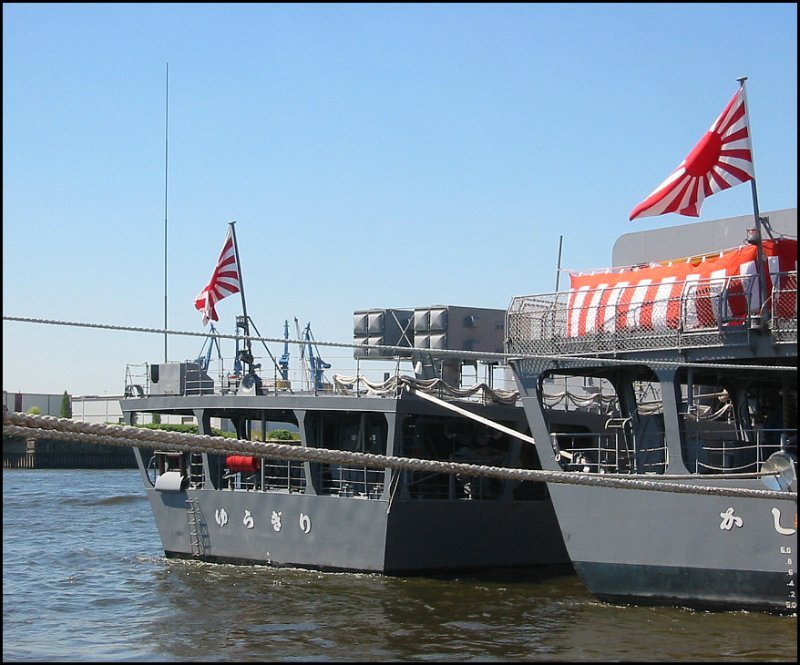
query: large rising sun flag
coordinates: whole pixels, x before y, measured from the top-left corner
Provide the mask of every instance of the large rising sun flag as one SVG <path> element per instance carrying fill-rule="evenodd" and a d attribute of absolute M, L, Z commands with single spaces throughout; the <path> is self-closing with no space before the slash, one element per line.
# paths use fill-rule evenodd
<path fill-rule="evenodd" d="M 216 303 L 229 295 L 239 292 L 241 288 L 241 284 L 234 243 L 232 226 L 229 226 L 224 245 L 213 273 L 209 282 L 198 295 L 195 300 L 195 307 L 202 312 L 202 319 L 203 325 L 207 325 L 211 320 L 218 321 L 219 319 L 215 307 Z"/>
<path fill-rule="evenodd" d="M 744 94 L 744 89 L 740 88 L 710 128 L 693 149 L 666 180 L 662 183 L 642 202 L 635 207 L 630 215 L 630 220 L 642 217 L 673 213 L 696 217 L 705 198 L 717 192 L 754 179 L 752 155 Z"/>

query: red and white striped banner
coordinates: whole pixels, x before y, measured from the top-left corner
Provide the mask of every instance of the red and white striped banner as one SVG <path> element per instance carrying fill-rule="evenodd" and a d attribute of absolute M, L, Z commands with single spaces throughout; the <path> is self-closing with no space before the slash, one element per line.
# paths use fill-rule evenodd
<path fill-rule="evenodd" d="M 761 307 L 756 268 L 757 246 L 746 244 L 717 254 L 600 272 L 570 274 L 569 310 L 567 336 L 577 337 L 599 332 L 615 332 L 628 329 L 656 330 L 702 328 L 727 323 L 743 323 L 748 313 L 758 314 Z M 776 274 L 797 270 L 797 240 L 785 239 L 766 240 L 762 243 L 768 264 L 767 293 L 771 293 Z M 784 317 L 796 314 L 796 288 L 789 293 L 783 293 L 781 302 L 772 304 Z"/>

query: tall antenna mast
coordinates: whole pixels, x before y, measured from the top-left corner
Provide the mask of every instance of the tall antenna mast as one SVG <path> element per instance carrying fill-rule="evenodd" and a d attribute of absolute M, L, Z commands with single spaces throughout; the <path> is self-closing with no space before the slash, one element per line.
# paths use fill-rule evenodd
<path fill-rule="evenodd" d="M 167 251 L 168 229 L 167 219 L 168 187 L 168 141 L 169 95 L 169 66 L 166 62 L 166 83 L 165 138 L 165 183 L 164 206 L 164 363 L 168 362 L 167 334 L 168 324 L 168 302 L 167 287 L 168 283 L 167 274 L 167 261 L 168 255 Z"/>

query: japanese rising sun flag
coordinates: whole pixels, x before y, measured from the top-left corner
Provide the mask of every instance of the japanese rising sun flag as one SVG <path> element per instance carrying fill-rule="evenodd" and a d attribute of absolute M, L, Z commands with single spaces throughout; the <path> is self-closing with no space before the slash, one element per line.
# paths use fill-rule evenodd
<path fill-rule="evenodd" d="M 195 307 L 202 312 L 202 319 L 203 325 L 208 324 L 210 320 L 219 321 L 215 307 L 216 303 L 227 296 L 240 291 L 240 279 L 234 243 L 232 226 L 229 226 L 224 245 L 213 273 L 209 282 L 195 299 Z"/>
<path fill-rule="evenodd" d="M 717 192 L 754 179 L 752 155 L 743 88 L 740 88 L 710 128 L 693 149 L 668 178 L 631 212 L 630 221 L 639 217 L 654 216 L 672 212 L 683 215 L 697 217 L 704 199 Z"/>

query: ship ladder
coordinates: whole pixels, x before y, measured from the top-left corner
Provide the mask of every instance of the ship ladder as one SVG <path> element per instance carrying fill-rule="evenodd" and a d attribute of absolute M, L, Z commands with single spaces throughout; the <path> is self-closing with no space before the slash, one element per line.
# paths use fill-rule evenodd
<path fill-rule="evenodd" d="M 633 429 L 633 421 L 631 417 L 623 418 L 609 418 L 604 426 L 608 429 L 618 429 L 619 433 L 617 434 L 614 454 L 615 456 L 615 473 L 630 473 L 633 469 L 635 458 L 635 439 Z"/>
<path fill-rule="evenodd" d="M 191 452 L 189 459 L 189 474 L 190 484 L 193 486 L 202 486 L 204 482 L 204 470 L 202 453 Z"/>
<path fill-rule="evenodd" d="M 187 501 L 187 514 L 191 549 L 194 556 L 199 557 L 203 555 L 203 545 L 200 534 L 200 516 L 196 498 L 189 498 Z"/>

